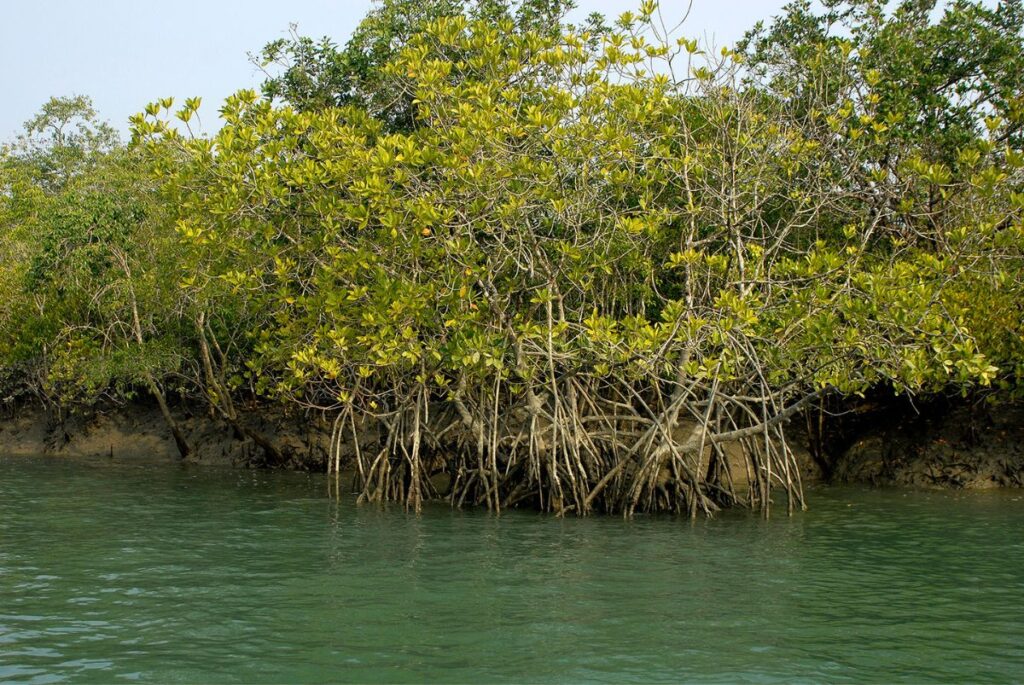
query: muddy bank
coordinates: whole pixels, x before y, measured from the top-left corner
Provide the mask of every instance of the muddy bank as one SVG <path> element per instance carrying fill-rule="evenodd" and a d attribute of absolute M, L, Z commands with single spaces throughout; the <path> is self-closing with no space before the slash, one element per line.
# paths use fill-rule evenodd
<path fill-rule="evenodd" d="M 927 403 L 899 402 L 864 412 L 850 421 L 844 435 L 837 437 L 829 466 L 829 481 L 840 483 L 867 483 L 878 485 L 975 489 L 1024 486 L 1024 406 L 1017 404 L 988 405 L 944 399 L 937 399 Z"/>
<path fill-rule="evenodd" d="M 66 412 L 29 405 L 0 416 L 0 453 L 11 456 L 56 456 L 74 458 L 101 458 L 119 462 L 152 463 L 181 461 L 177 447 L 157 406 L 144 403 L 82 411 Z M 241 416 L 244 425 L 271 438 L 281 452 L 283 460 L 279 463 L 268 464 L 263 451 L 225 422 L 204 414 L 179 409 L 177 416 L 187 440 L 194 450 L 188 462 L 202 465 L 282 468 L 304 470 L 324 469 L 329 428 L 315 417 L 290 416 L 280 411 L 247 412 Z"/>
<path fill-rule="evenodd" d="M 980 406 L 941 400 L 926 404 L 896 403 L 864 407 L 847 415 L 826 434 L 826 453 L 816 460 L 800 421 L 794 421 L 790 433 L 804 483 L 825 482 L 974 489 L 1024 486 L 1024 405 Z M 100 459 L 137 463 L 181 462 L 180 455 L 157 406 L 143 403 L 66 413 L 29 405 L 0 416 L 0 453 L 11 456 L 51 456 Z M 331 431 L 330 423 L 318 415 L 290 414 L 276 408 L 263 408 L 243 413 L 244 425 L 270 438 L 281 452 L 282 462 L 269 463 L 263 451 L 225 422 L 180 406 L 176 412 L 194 452 L 189 462 L 202 465 L 325 471 Z M 726 449 L 731 480 L 739 488 L 747 487 L 750 475 L 737 445 Z M 439 463 L 431 478 L 438 494 L 444 494 L 449 477 Z M 363 444 L 375 444 L 375 435 L 370 430 L 363 432 Z M 343 446 L 342 458 L 351 458 L 351 449 Z"/>
<path fill-rule="evenodd" d="M 180 463 L 182 459 L 158 407 L 153 403 L 137 402 L 132 404 L 66 412 L 29 405 L 0 414 L 0 454 L 11 456 L 47 456 L 109 460 L 116 463 Z M 281 453 L 283 460 L 271 462 L 262 450 L 225 421 L 182 407 L 175 407 L 175 416 L 193 452 L 187 462 L 200 465 L 326 471 L 332 428 L 330 421 L 316 414 L 289 414 L 276 407 L 264 407 L 242 413 L 241 420 L 246 427 L 268 437 Z M 738 442 L 724 446 L 725 464 L 733 487 L 744 490 L 751 484 L 752 475 Z M 427 461 L 427 465 L 435 496 L 446 496 L 451 477 L 442 457 Z M 819 481 L 821 473 L 805 449 L 794 443 L 803 483 Z M 360 429 L 360 442 L 364 450 L 378 450 L 383 447 L 379 428 L 367 426 Z M 354 445 L 341 444 L 342 471 L 354 475 Z M 703 464 L 710 463 L 711 447 L 704 451 Z M 694 428 L 689 424 L 679 428 L 681 436 Z M 664 467 L 661 480 L 668 481 L 671 473 Z"/>

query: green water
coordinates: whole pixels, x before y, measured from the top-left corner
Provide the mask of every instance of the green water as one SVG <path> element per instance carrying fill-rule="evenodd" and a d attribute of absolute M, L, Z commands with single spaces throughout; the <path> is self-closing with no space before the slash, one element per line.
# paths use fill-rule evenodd
<path fill-rule="evenodd" d="M 323 476 L 93 464 L 0 458 L 0 681 L 297 682 L 353 681 L 360 682 L 764 682 L 1019 681 L 1024 678 L 1024 495 L 1017 493 L 962 494 L 830 489 L 811 492 L 812 512 L 767 522 L 738 512 L 698 523 L 669 518 L 560 520 L 528 512 L 500 516 L 432 507 L 421 516 L 328 499 Z"/>

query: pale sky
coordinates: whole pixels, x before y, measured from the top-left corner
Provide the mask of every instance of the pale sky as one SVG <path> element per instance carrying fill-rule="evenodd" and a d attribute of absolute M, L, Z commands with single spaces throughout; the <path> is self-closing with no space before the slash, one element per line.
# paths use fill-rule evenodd
<path fill-rule="evenodd" d="M 342 45 L 372 4 L 370 0 L 175 0 L 163 4 L 141 0 L 0 0 L 0 141 L 10 140 L 50 96 L 80 94 L 90 96 L 101 116 L 126 133 L 128 117 L 159 97 L 174 96 L 178 102 L 195 95 L 203 97 L 203 120 L 207 131 L 216 127 L 216 112 L 223 98 L 240 88 L 257 88 L 262 76 L 249 62 L 246 53 L 258 51 L 266 42 L 286 35 L 290 23 L 298 23 L 300 33 L 318 37 L 326 34 Z M 721 45 L 735 42 L 755 21 L 777 15 L 785 0 L 693 0 L 693 9 L 682 33 Z M 613 17 L 638 7 L 640 0 L 578 0 L 578 18 L 595 11 Z M 690 0 L 661 0 L 665 17 L 682 16 Z"/>

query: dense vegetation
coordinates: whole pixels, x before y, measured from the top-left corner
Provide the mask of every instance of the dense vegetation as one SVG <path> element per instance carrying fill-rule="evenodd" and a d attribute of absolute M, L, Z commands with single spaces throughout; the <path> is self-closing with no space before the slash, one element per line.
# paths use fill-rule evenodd
<path fill-rule="evenodd" d="M 564 24 L 566 3 L 555 0 L 385 0 L 344 47 L 295 35 L 263 49 L 264 93 L 242 90 L 223 103 L 224 124 L 214 135 L 193 135 L 199 100 L 159 100 L 134 119 L 132 143 L 123 146 L 82 99 L 52 99 L 0 161 L 0 282 L 0 382 L 10 403 L 30 396 L 65 407 L 150 395 L 158 402 L 183 457 L 193 449 L 174 419 L 178 406 L 201 404 L 276 462 L 280 447 L 240 420 L 240 404 L 277 404 L 328 419 L 333 427 L 327 470 L 354 469 L 362 498 L 419 504 L 436 495 L 431 474 L 449 472 L 452 504 L 528 505 L 559 512 L 676 510 L 694 515 L 737 503 L 768 509 L 772 488 L 783 488 L 790 507 L 803 506 L 799 471 L 785 431 L 797 414 L 872 392 L 1014 394 L 1024 378 L 1024 149 L 1024 8 L 1019 0 L 984 3 L 858 0 L 792 3 L 772 24 L 755 27 L 739 45 L 714 51 L 678 34 L 652 1 L 610 23 L 593 16 L 581 27 Z M 736 488 L 728 462 L 741 457 L 750 485 Z"/>

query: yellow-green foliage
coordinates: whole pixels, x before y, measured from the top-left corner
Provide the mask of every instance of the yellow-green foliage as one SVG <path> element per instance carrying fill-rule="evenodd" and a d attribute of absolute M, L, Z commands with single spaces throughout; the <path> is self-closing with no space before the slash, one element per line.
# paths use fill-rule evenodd
<path fill-rule="evenodd" d="M 977 168 L 969 175 L 911 160 L 897 196 L 902 216 L 916 218 L 935 191 L 957 203 L 927 230 L 944 234 L 943 244 L 897 237 L 898 228 L 871 221 L 867 198 L 849 197 L 872 161 L 854 133 L 871 115 L 828 127 L 820 122 L 853 116 L 850 103 L 800 119 L 780 101 L 740 85 L 732 55 L 691 63 L 692 80 L 672 81 L 672 71 L 694 46 L 653 43 L 641 16 L 596 42 L 588 35 L 545 36 L 455 17 L 438 20 L 414 38 L 386 71 L 402 80 L 418 107 L 418 125 L 409 133 L 385 133 L 380 123 L 355 108 L 297 113 L 243 91 L 226 101 L 224 129 L 210 139 L 185 139 L 154 117 L 139 125 L 138 134 L 168 155 L 163 167 L 180 213 L 178 233 L 194 250 L 183 287 L 253 301 L 267 323 L 258 330 L 250 368 L 265 391 L 300 395 L 318 406 L 377 401 L 401 387 L 424 384 L 443 395 L 458 380 L 536 381 L 554 365 L 558 374 L 672 382 L 683 355 L 693 377 L 748 380 L 762 368 L 772 390 L 833 387 L 852 394 L 882 382 L 917 391 L 990 383 L 998 373 L 975 339 L 976 302 L 1009 316 L 1020 281 L 1011 275 L 1020 252 L 1019 227 L 996 227 L 1016 216 L 1004 197 L 1011 171 L 991 144 L 965 152 Z M 1009 338 L 991 331 L 985 335 L 1008 353 Z M 978 272 L 999 256 L 1005 274 Z"/>
<path fill-rule="evenodd" d="M 135 149 L 147 158 L 168 217 L 154 235 L 174 230 L 174 276 L 146 285 L 152 307 L 195 335 L 173 337 L 196 388 L 228 419 L 235 417 L 230 397 L 241 391 L 329 414 L 337 435 L 379 421 L 382 451 L 355 457 L 368 498 L 401 497 L 417 505 L 428 484 L 423 450 L 444 453 L 455 482 L 451 496 L 501 507 L 525 497 L 554 510 L 670 508 L 692 512 L 739 499 L 768 507 L 770 486 L 780 483 L 799 502 L 795 462 L 785 442 L 784 420 L 806 402 L 829 393 L 851 396 L 879 387 L 918 393 L 1018 385 L 1022 374 L 1022 154 L 1017 142 L 1022 109 L 993 98 L 974 135 L 965 123 L 955 139 L 904 125 L 915 100 L 899 101 L 859 47 L 848 40 L 809 42 L 797 74 L 778 71 L 773 51 L 707 53 L 694 41 L 663 35 L 649 2 L 608 29 L 538 31 L 503 20 L 440 17 L 411 37 L 377 75 L 413 118 L 399 127 L 392 117 L 356 105 L 291 107 L 242 90 L 224 102 L 224 126 L 210 138 L 193 136 L 188 127 L 200 103 L 159 101 L 133 120 Z M 723 443 L 740 440 L 755 480 L 747 497 L 725 482 Z M 139 361 L 158 357 L 147 338 L 133 347 Z M 52 371 L 72 375 L 83 365 L 60 363 Z"/>

